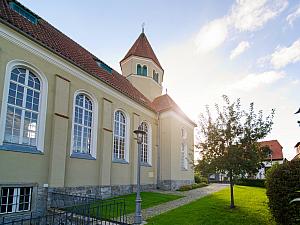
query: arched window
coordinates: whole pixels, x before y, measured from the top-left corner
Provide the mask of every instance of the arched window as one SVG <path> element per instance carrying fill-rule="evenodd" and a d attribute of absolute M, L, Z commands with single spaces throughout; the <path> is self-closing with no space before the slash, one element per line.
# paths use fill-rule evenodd
<path fill-rule="evenodd" d="M 183 127 L 181 130 L 181 150 L 180 148 L 181 154 L 180 153 L 181 157 L 181 169 L 183 170 L 187 170 L 188 168 L 188 159 L 187 155 L 188 151 L 187 146 L 187 133 L 185 129 Z"/>
<path fill-rule="evenodd" d="M 137 64 L 137 75 L 142 75 L 142 68 L 140 64 Z"/>
<path fill-rule="evenodd" d="M 78 93 L 75 98 L 75 101 L 73 117 L 73 129 L 72 152 L 75 153 L 81 153 L 93 155 L 92 149 L 93 141 L 93 133 L 92 135 L 93 129 L 93 118 L 94 106 L 92 101 L 89 96 L 83 93 Z"/>
<path fill-rule="evenodd" d="M 145 131 L 146 133 L 143 137 L 141 152 L 141 161 L 142 163 L 150 165 L 151 163 L 151 131 L 149 126 L 146 122 L 142 122 L 141 125 L 141 130 Z"/>
<path fill-rule="evenodd" d="M 9 143 L 20 144 L 34 147 L 38 147 L 38 141 L 40 122 L 41 100 L 41 81 L 35 73 L 29 69 L 21 66 L 17 66 L 11 71 L 10 76 L 9 83 L 9 87 L 7 95 L 7 103 L 5 123 L 5 127 L 3 143 Z"/>
<path fill-rule="evenodd" d="M 155 70 L 153 70 L 153 80 L 155 80 L 158 84 L 159 80 L 158 82 L 159 77 L 158 73 L 155 72 Z"/>
<path fill-rule="evenodd" d="M 117 110 L 114 115 L 114 134 L 113 153 L 113 159 L 116 160 L 126 160 L 127 156 L 127 151 L 126 153 L 127 145 L 127 119 L 125 113 L 119 110 Z"/>
<path fill-rule="evenodd" d="M 148 66 L 144 65 L 142 70 L 142 74 L 143 76 L 147 76 L 148 71 L 147 73 L 147 67 Z"/>

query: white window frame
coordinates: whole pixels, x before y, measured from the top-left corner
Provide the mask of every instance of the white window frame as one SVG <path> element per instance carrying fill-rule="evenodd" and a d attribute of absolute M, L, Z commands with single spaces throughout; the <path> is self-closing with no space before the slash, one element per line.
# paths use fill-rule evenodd
<path fill-rule="evenodd" d="M 84 90 L 76 90 L 74 93 L 73 98 L 73 102 L 72 111 L 73 111 L 71 120 L 72 122 L 71 138 L 70 151 L 70 156 L 72 156 L 72 154 L 78 154 L 74 152 L 73 153 L 74 134 L 74 126 L 75 112 L 76 100 L 76 96 L 80 94 L 83 94 L 89 97 L 92 102 L 93 106 L 92 107 L 92 129 L 91 138 L 92 138 L 90 155 L 94 158 L 96 159 L 97 147 L 97 138 L 98 118 L 98 102 L 95 96 Z M 84 153 L 79 153 L 82 154 L 86 154 Z"/>
<path fill-rule="evenodd" d="M 146 124 L 148 128 L 147 147 L 148 145 L 148 155 L 147 162 L 141 162 L 142 164 L 143 165 L 147 164 L 148 166 L 152 166 L 152 128 L 151 123 L 150 123 L 146 121 L 143 121 L 139 124 L 145 123 L 146 123 Z"/>
<path fill-rule="evenodd" d="M 40 96 L 39 113 L 37 127 L 38 134 L 36 147 L 38 151 L 43 152 L 44 150 L 44 139 L 45 135 L 46 117 L 47 108 L 48 86 L 48 82 L 46 76 L 38 68 L 31 64 L 25 61 L 21 60 L 13 60 L 8 62 L 6 68 L 3 91 L 1 111 L 0 120 L 0 145 L 3 145 L 4 139 L 5 128 L 7 112 L 7 107 L 9 87 L 11 74 L 12 70 L 18 67 L 22 67 L 26 69 L 30 70 L 39 78 L 40 82 Z"/>
<path fill-rule="evenodd" d="M 9 214 L 21 212 L 26 212 L 31 211 L 32 201 L 32 197 L 33 187 L 1 187 L 0 189 L 0 193 L 2 192 L 2 188 L 6 188 L 13 189 L 13 197 L 12 212 L 8 212 L 7 210 L 7 206 L 8 204 L 4 205 L 6 206 L 6 212 L 0 212 L 0 215 L 7 214 Z M 26 210 L 19 210 L 20 202 L 20 192 L 21 188 L 30 188 L 29 197 L 28 205 L 28 209 Z M 8 196 L 7 198 L 7 203 L 8 201 Z M 3 197 L 1 194 L 0 197 Z M 9 195 L 9 192 L 8 193 Z"/>
<path fill-rule="evenodd" d="M 120 108 L 114 110 L 113 115 L 113 133 L 112 156 L 113 162 L 124 161 L 121 159 L 114 158 L 114 141 L 115 123 L 115 114 L 117 111 L 121 111 L 125 116 L 126 123 L 125 126 L 126 126 L 125 129 L 125 152 L 124 154 L 125 158 L 125 162 L 129 163 L 129 152 L 130 134 L 130 118 L 127 112 L 124 110 Z"/>

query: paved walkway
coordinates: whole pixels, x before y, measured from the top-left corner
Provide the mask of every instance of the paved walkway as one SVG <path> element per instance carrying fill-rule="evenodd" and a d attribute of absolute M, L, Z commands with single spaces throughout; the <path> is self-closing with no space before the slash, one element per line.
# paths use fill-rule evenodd
<path fill-rule="evenodd" d="M 163 213 L 171 210 L 178 207 L 189 203 L 196 200 L 213 193 L 218 191 L 228 186 L 227 184 L 210 184 L 209 186 L 192 190 L 184 192 L 170 191 L 161 191 L 157 190 L 153 191 L 156 192 L 168 194 L 174 194 L 181 195 L 185 196 L 185 197 L 172 201 L 161 204 L 150 208 L 144 209 L 142 210 L 143 220 L 146 220 L 150 218 Z M 134 213 L 130 214 L 129 214 L 127 218 L 129 223 L 133 223 L 134 219 Z"/>

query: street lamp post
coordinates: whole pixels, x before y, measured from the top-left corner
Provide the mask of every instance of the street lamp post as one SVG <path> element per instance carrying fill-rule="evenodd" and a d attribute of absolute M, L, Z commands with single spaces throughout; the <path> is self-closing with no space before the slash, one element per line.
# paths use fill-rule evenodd
<path fill-rule="evenodd" d="M 141 159 L 141 146 L 143 139 L 144 134 L 146 134 L 146 132 L 142 130 L 141 125 L 140 125 L 137 130 L 134 131 L 137 137 L 138 149 L 138 158 L 137 177 L 137 181 L 136 200 L 136 209 L 135 213 L 134 224 L 140 224 L 142 223 L 141 204 L 142 200 L 140 194 L 140 177 Z"/>

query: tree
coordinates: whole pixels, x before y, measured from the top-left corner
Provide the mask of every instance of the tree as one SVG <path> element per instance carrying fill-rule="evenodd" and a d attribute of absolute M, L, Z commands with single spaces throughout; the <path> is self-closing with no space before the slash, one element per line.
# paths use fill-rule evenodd
<path fill-rule="evenodd" d="M 202 160 L 198 163 L 208 171 L 214 171 L 228 174 L 230 182 L 231 203 L 229 208 L 235 208 L 233 187 L 235 176 L 255 175 L 268 153 L 268 148 L 260 146 L 258 142 L 259 140 L 264 138 L 271 131 L 275 111 L 273 108 L 269 116 L 264 117 L 262 110 L 255 112 L 253 103 L 251 103 L 248 110 L 241 110 L 240 98 L 233 102 L 230 102 L 229 98 L 224 95 L 223 97 L 225 104 L 221 109 L 217 103 L 215 106 L 217 116 L 213 117 L 209 107 L 206 107 L 206 114 L 200 114 L 199 121 L 199 137 L 200 143 L 195 147 L 199 148 Z"/>

